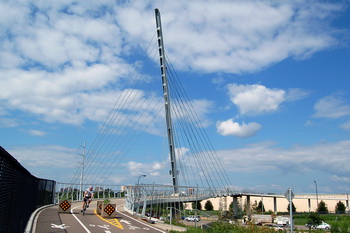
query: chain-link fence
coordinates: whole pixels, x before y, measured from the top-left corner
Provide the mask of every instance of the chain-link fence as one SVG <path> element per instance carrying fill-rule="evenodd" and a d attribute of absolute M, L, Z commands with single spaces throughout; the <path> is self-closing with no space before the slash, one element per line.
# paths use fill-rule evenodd
<path fill-rule="evenodd" d="M 55 185 L 55 181 L 50 180 L 40 179 L 34 176 L 27 170 L 14 158 L 5 150 L 0 146 L 0 188 L 1 192 L 0 203 L 0 232 L 3 233 L 24 232 L 28 220 L 34 210 L 41 206 L 53 203 L 54 199 Z"/>

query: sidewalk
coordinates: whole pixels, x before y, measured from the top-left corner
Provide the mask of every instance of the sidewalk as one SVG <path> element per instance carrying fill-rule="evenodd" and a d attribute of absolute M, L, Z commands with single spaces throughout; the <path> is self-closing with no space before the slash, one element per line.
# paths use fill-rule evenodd
<path fill-rule="evenodd" d="M 165 224 L 165 223 L 158 222 L 154 224 L 156 227 L 169 232 L 171 230 L 177 231 L 179 232 L 183 232 L 187 230 L 185 227 L 178 226 L 174 225 Z"/>

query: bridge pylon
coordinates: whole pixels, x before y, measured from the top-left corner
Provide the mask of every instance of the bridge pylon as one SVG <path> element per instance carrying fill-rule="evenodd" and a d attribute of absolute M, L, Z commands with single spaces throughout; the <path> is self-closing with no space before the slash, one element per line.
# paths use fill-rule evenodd
<path fill-rule="evenodd" d="M 164 47 L 162 28 L 161 21 L 160 11 L 157 9 L 155 9 L 155 13 L 157 33 L 158 43 L 159 55 L 161 71 L 162 82 L 163 90 L 163 94 L 165 105 L 165 110 L 168 141 L 169 147 L 171 165 L 171 169 L 170 173 L 172 177 L 172 181 L 174 189 L 174 193 L 179 193 L 178 184 L 178 173 L 176 161 L 175 149 L 173 131 L 171 115 L 170 99 L 169 92 L 167 76 L 166 59 Z"/>

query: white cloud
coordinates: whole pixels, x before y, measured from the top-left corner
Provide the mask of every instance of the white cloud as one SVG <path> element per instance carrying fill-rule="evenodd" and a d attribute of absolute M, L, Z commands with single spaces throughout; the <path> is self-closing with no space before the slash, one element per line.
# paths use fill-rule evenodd
<path fill-rule="evenodd" d="M 191 119 L 195 125 L 196 123 L 198 127 L 204 127 L 208 126 L 211 122 L 207 117 L 207 114 L 211 112 L 214 105 L 215 104 L 211 101 L 205 100 L 206 99 L 197 100 L 185 101 L 180 98 L 180 100 L 176 101 L 176 104 L 174 100 L 172 106 L 174 110 L 172 114 L 173 118 L 175 119 L 179 119 L 186 120 Z"/>
<path fill-rule="evenodd" d="M 304 98 L 308 96 L 309 95 L 309 91 L 304 90 L 299 88 L 291 88 L 286 91 L 285 100 L 288 101 L 296 101 Z"/>
<path fill-rule="evenodd" d="M 145 174 L 147 177 L 147 175 L 154 176 L 158 176 L 158 178 L 161 174 L 161 170 L 164 168 L 164 164 L 159 162 L 145 163 L 140 163 L 133 161 L 129 161 L 127 164 L 127 168 L 130 173 L 131 176 L 136 177 Z"/>
<path fill-rule="evenodd" d="M 329 26 L 329 20 L 333 15 L 342 10 L 342 4 L 332 4 L 315 1 L 311 5 L 307 2 L 297 1 L 282 2 L 278 1 L 267 2 L 255 1 L 177 1 L 169 2 L 165 1 L 152 4 L 162 11 L 164 34 L 168 53 L 177 67 L 204 72 L 214 72 L 219 71 L 231 73 L 240 73 L 246 71 L 255 71 L 290 57 L 302 58 L 307 57 L 318 51 L 333 45 L 336 41 L 333 37 L 334 30 Z M 124 7 L 120 7 L 118 13 L 122 12 L 123 17 L 119 17 L 122 29 L 129 33 L 128 41 L 134 42 L 143 35 L 147 35 L 152 28 L 149 21 L 151 4 L 136 2 L 131 2 Z"/>
<path fill-rule="evenodd" d="M 0 118 L 0 127 L 15 127 L 19 125 L 19 121 L 18 123 L 17 120 L 11 118 L 1 117 Z"/>
<path fill-rule="evenodd" d="M 350 130 L 350 121 L 349 121 L 347 122 L 346 122 L 340 125 L 341 128 L 346 130 Z"/>
<path fill-rule="evenodd" d="M 350 105 L 340 96 L 327 96 L 325 97 L 320 99 L 315 103 L 314 107 L 315 113 L 313 116 L 315 117 L 330 118 L 334 119 L 349 115 L 350 115 Z"/>
<path fill-rule="evenodd" d="M 59 181 L 65 180 L 69 180 L 75 171 L 74 169 L 77 165 L 76 155 L 77 155 L 76 151 L 72 149 L 60 146 L 54 145 L 46 145 L 44 146 L 27 146 L 17 147 L 12 149 L 8 149 L 8 152 L 17 159 L 20 163 L 34 175 L 40 178 L 51 179 Z"/>
<path fill-rule="evenodd" d="M 34 136 L 44 136 L 48 133 L 40 130 L 35 130 L 31 129 L 33 130 L 28 130 L 28 133 Z"/>
<path fill-rule="evenodd" d="M 350 183 L 350 177 L 341 177 L 337 175 L 333 175 L 331 178 L 333 181 L 338 182 L 346 183 Z"/>
<path fill-rule="evenodd" d="M 228 119 L 227 121 L 219 122 L 221 121 L 217 122 L 216 128 L 217 126 L 217 132 L 221 135 L 226 136 L 231 135 L 243 138 L 249 137 L 253 136 L 260 130 L 261 126 L 260 124 L 253 122 L 247 124 L 243 122 L 242 125 L 240 125 L 232 119 Z"/>
<path fill-rule="evenodd" d="M 255 115 L 267 113 L 276 111 L 279 107 L 282 102 L 285 101 L 285 91 L 278 89 L 270 89 L 262 85 L 257 84 L 251 85 L 241 85 L 232 83 L 227 86 L 229 91 L 230 98 L 233 103 L 238 106 L 239 110 L 242 115 Z"/>
<path fill-rule="evenodd" d="M 313 126 L 313 122 L 309 120 L 307 120 L 304 125 L 308 127 Z"/>
<path fill-rule="evenodd" d="M 296 146 L 289 148 L 280 148 L 275 146 L 270 142 L 255 144 L 239 149 L 225 150 L 217 151 L 218 156 L 222 159 L 222 163 L 227 171 L 243 172 L 247 173 L 262 172 L 275 172 L 275 171 L 283 173 L 305 173 L 315 171 L 331 174 L 338 174 L 339 176 L 350 177 L 350 169 L 348 165 L 350 163 L 350 159 L 348 153 L 350 149 L 350 141 L 348 140 L 331 143 L 321 143 L 308 146 Z"/>
<path fill-rule="evenodd" d="M 341 10 L 341 5 L 318 2 L 311 4 L 300 2 L 279 3 L 281 2 L 237 1 L 173 1 L 165 2 L 139 1 L 125 2 L 118 5 L 109 1 L 99 1 L 87 4 L 83 1 L 72 1 L 68 0 L 52 3 L 41 1 L 13 1 L 0 3 L 0 31 L 2 36 L 0 46 L 0 66 L 1 74 L 0 99 L 8 109 L 19 110 L 38 116 L 46 121 L 81 125 L 86 119 L 101 120 L 109 105 L 100 106 L 92 115 L 87 106 L 77 104 L 82 102 L 81 96 L 89 96 L 89 99 L 104 99 L 110 103 L 109 97 L 118 97 L 107 90 L 111 86 L 118 88 L 118 81 L 131 70 L 130 57 L 124 57 L 145 48 L 155 31 L 154 10 L 155 6 L 159 7 L 162 13 L 167 52 L 178 69 L 206 72 L 215 72 L 219 71 L 237 73 L 248 71 L 255 71 L 289 57 L 303 57 L 330 46 L 333 42 L 332 29 L 327 27 L 327 23 L 332 15 Z M 272 101 L 256 111 L 252 109 L 255 103 L 244 103 L 245 97 L 236 99 L 242 114 L 258 114 L 277 110 L 283 94 L 279 94 L 275 90 L 265 89 L 263 96 Z M 195 105 L 205 126 L 211 122 L 203 117 L 210 107 L 210 103 L 198 99 Z M 259 93 L 250 93 L 254 96 Z"/>

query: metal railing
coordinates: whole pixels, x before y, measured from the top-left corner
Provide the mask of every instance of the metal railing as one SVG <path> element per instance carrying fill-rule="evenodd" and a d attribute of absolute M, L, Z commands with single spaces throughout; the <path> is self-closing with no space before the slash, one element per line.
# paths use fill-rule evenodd
<path fill-rule="evenodd" d="M 85 185 L 77 184 L 61 183 L 57 182 L 56 184 L 55 197 L 55 203 L 57 204 L 62 200 L 69 200 L 73 202 L 76 201 L 82 201 L 84 192 L 89 186 L 93 186 L 94 188 L 94 199 L 105 199 L 120 198 L 125 197 L 124 186 L 120 185 L 105 185 L 83 184 Z"/>
<path fill-rule="evenodd" d="M 0 205 L 0 232 L 3 233 L 24 232 L 28 220 L 34 210 L 41 206 L 53 203 L 54 199 L 55 181 L 51 180 L 41 179 L 34 176 L 28 171 L 14 158 L 4 149 L 0 146 L 0 188 L 1 192 Z"/>

